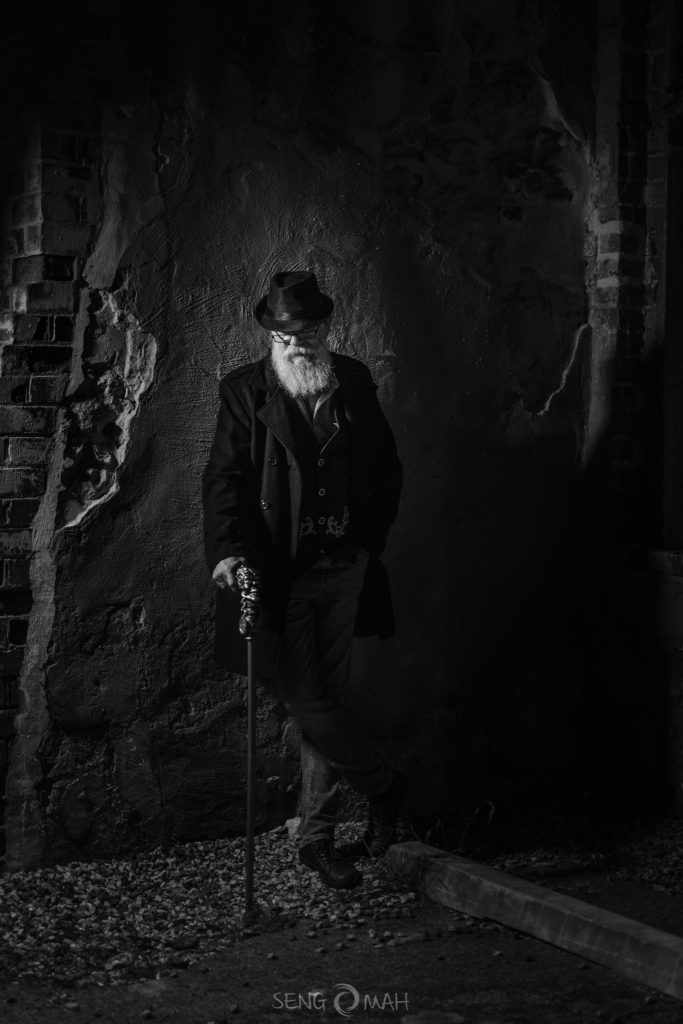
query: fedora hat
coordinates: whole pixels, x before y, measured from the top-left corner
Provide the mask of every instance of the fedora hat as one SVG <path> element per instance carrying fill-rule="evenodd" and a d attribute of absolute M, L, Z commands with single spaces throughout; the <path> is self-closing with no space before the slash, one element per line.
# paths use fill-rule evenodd
<path fill-rule="evenodd" d="M 275 274 L 271 279 L 269 293 L 261 299 L 254 309 L 254 314 L 259 323 L 265 328 L 286 333 L 301 330 L 311 323 L 325 319 L 333 311 L 334 305 L 332 299 L 321 293 L 314 273 L 309 271 L 301 272 L 285 271 Z"/>

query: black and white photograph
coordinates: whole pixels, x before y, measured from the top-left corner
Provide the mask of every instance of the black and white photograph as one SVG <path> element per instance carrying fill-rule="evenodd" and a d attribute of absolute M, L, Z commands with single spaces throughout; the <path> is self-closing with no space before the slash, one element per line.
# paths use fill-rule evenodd
<path fill-rule="evenodd" d="M 668 0 L 11 0 L 0 18 L 0 1016 L 1 1024 L 334 1024 L 683 1024 L 683 5 Z"/>

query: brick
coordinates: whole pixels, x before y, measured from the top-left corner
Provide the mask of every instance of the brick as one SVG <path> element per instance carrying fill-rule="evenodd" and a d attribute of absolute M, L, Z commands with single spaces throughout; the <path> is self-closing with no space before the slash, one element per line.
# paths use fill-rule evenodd
<path fill-rule="evenodd" d="M 31 591 L 26 589 L 20 589 L 0 588 L 0 616 L 26 615 L 30 613 L 33 603 Z"/>
<path fill-rule="evenodd" d="M 5 709 L 0 709 L 0 740 L 7 740 L 15 735 L 14 721 L 15 717 L 15 713 L 13 710 Z"/>
<path fill-rule="evenodd" d="M 21 254 L 23 243 L 23 228 L 17 228 L 10 231 L 3 232 L 0 242 L 0 250 L 8 257 L 13 257 Z"/>
<path fill-rule="evenodd" d="M 46 437 L 10 437 L 6 461 L 8 465 L 16 466 L 37 465 L 45 462 L 52 444 L 51 438 Z"/>
<path fill-rule="evenodd" d="M 0 652 L 0 672 L 5 683 L 5 686 L 19 675 L 23 660 L 23 648 L 17 648 L 11 651 L 4 651 Z"/>
<path fill-rule="evenodd" d="M 51 341 L 53 337 L 53 324 L 50 317 L 33 313 L 14 316 L 14 333 L 15 343 L 20 343 L 34 341 Z"/>
<path fill-rule="evenodd" d="M 21 498 L 2 502 L 0 506 L 0 513 L 4 519 L 2 526 L 12 528 L 27 528 L 31 526 L 39 509 L 40 501 L 36 498 Z"/>
<path fill-rule="evenodd" d="M 14 618 L 9 620 L 8 625 L 8 637 L 9 645 L 14 646 L 18 646 L 25 645 L 28 631 L 28 620 L 21 618 Z"/>
<path fill-rule="evenodd" d="M 31 376 L 29 384 L 29 394 L 28 401 L 34 404 L 43 405 L 60 404 L 63 400 L 65 394 L 68 381 L 65 376 L 58 377 L 46 376 Z"/>
<path fill-rule="evenodd" d="M 61 281 L 43 281 L 27 285 L 26 308 L 28 312 L 73 312 L 76 307 L 77 294 L 74 286 L 71 282 Z"/>
<path fill-rule="evenodd" d="M 71 342 L 74 336 L 74 321 L 72 317 L 63 315 L 57 315 L 54 320 L 54 340 L 60 343 Z"/>
<path fill-rule="evenodd" d="M 5 558 L 2 563 L 2 586 L 17 587 L 29 587 L 30 583 L 30 560 L 27 558 Z"/>
<path fill-rule="evenodd" d="M 12 294 L 12 310 L 16 313 L 25 313 L 27 309 L 26 298 L 27 300 L 27 291 L 26 286 L 20 285 L 14 285 L 11 290 Z"/>
<path fill-rule="evenodd" d="M 11 745 L 10 741 L 2 740 L 0 743 L 0 766 L 5 766 L 9 764 L 9 757 Z"/>
<path fill-rule="evenodd" d="M 44 177 L 44 187 L 46 191 L 52 194 L 80 197 L 88 195 L 93 188 L 92 177 L 92 168 L 88 166 L 70 166 L 62 164 L 58 165 L 49 165 L 45 168 Z"/>
<path fill-rule="evenodd" d="M 25 164 L 23 171 L 23 188 L 20 190 L 25 193 L 40 192 L 43 186 L 42 180 L 43 174 L 42 164 L 39 162 L 34 162 Z"/>
<path fill-rule="evenodd" d="M 617 254 L 621 251 L 622 235 L 617 233 L 608 233 L 599 235 L 598 244 L 598 251 L 602 254 Z"/>
<path fill-rule="evenodd" d="M 4 432 L 10 435 L 17 435 L 21 434 L 45 436 L 50 436 L 54 432 L 56 420 L 56 413 L 53 407 L 6 405 L 0 407 L 0 423 Z"/>
<path fill-rule="evenodd" d="M 18 468 L 14 467 L 6 468 L 0 467 L 0 497 L 23 497 L 32 498 L 45 492 L 45 473 L 42 469 L 28 468 Z M 19 524 L 6 524 L 9 525 L 27 525 L 23 523 Z"/>
<path fill-rule="evenodd" d="M 616 332 L 618 325 L 618 314 L 616 309 L 611 308 L 605 309 L 596 309 L 591 312 L 591 323 L 596 330 L 600 330 L 612 332 Z"/>
<path fill-rule="evenodd" d="M 596 267 L 596 273 L 598 278 L 608 277 L 612 277 L 618 274 L 620 266 L 620 260 L 618 256 L 614 255 L 598 259 Z"/>
<path fill-rule="evenodd" d="M 595 289 L 595 303 L 602 305 L 612 305 L 616 306 L 620 296 L 620 289 L 616 286 L 611 287 L 599 287 Z"/>
<path fill-rule="evenodd" d="M 42 212 L 41 197 L 40 192 L 28 195 L 21 196 L 12 201 L 11 207 L 11 220 L 14 227 L 41 220 Z"/>
<path fill-rule="evenodd" d="M 27 401 L 28 391 L 28 377 L 25 377 L 13 375 L 0 377 L 0 405 L 17 402 L 22 403 Z M 0 411 L 0 429 L 4 429 L 4 424 L 2 418 L 2 414 Z"/>
<path fill-rule="evenodd" d="M 43 229 L 41 223 L 33 223 L 25 226 L 23 231 L 24 237 L 24 251 L 27 253 L 37 253 L 41 251 L 42 247 L 42 241 Z"/>
<path fill-rule="evenodd" d="M 21 258 L 15 259 L 13 269 L 13 282 L 23 284 L 42 280 L 43 276 L 43 256 L 27 256 Z"/>
<path fill-rule="evenodd" d="M 32 374 L 43 375 L 53 373 L 70 373 L 72 358 L 72 350 L 70 346 L 53 345 L 37 345 L 7 346 L 2 350 L 2 358 L 0 373 L 19 374 Z"/>
<path fill-rule="evenodd" d="M 84 223 L 63 224 L 52 222 L 45 222 L 41 228 L 40 243 L 39 248 L 54 253 L 80 255 L 87 250 L 94 230 L 91 224 Z"/>
<path fill-rule="evenodd" d="M 20 683 L 18 678 L 5 678 L 4 686 L 0 697 L 3 707 L 16 709 L 20 706 L 21 696 L 21 692 Z M 20 668 L 16 675 L 18 676 Z"/>
<path fill-rule="evenodd" d="M 28 284 L 38 283 L 44 281 L 71 281 L 74 276 L 74 263 L 73 258 L 63 255 L 54 255 L 43 254 L 18 258 L 13 261 L 13 283 Z"/>
<path fill-rule="evenodd" d="M 78 222 L 84 219 L 82 213 L 82 198 L 62 194 L 48 193 L 43 195 L 42 202 L 43 219 L 49 221 L 60 223 Z"/>

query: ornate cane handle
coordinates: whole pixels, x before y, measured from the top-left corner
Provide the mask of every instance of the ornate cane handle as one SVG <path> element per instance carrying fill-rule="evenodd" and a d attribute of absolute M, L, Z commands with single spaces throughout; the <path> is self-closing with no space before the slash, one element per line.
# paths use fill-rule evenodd
<path fill-rule="evenodd" d="M 241 606 L 240 610 L 239 631 L 245 639 L 250 640 L 256 635 L 260 614 L 260 587 L 261 581 L 259 572 L 245 565 L 240 565 L 235 572 L 235 577 L 240 593 Z"/>

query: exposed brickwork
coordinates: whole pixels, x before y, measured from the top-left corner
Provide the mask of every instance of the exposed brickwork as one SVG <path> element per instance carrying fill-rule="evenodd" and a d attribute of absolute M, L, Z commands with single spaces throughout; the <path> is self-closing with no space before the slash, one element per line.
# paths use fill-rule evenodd
<path fill-rule="evenodd" d="M 614 62 L 608 73 L 598 74 L 598 109 L 605 121 L 598 128 L 598 150 L 604 152 L 594 225 L 597 238 L 595 285 L 592 290 L 592 324 L 601 354 L 602 384 L 593 398 L 601 410 L 610 539 L 657 544 L 661 533 L 662 453 L 660 356 L 663 343 L 663 306 L 660 282 L 665 223 L 664 209 L 666 164 L 662 106 L 665 11 L 658 13 L 658 6 L 617 1 L 604 3 L 605 22 L 602 28 L 604 56 Z"/>
<path fill-rule="evenodd" d="M 6 780 L 14 733 L 13 721 L 22 701 L 19 682 L 33 600 L 31 589 L 32 526 L 40 509 L 53 449 L 53 436 L 59 424 L 58 409 L 63 401 L 72 367 L 80 295 L 79 280 L 100 213 L 98 166 L 101 148 L 99 88 L 94 88 L 94 57 L 89 45 L 83 49 L 84 70 L 67 69 L 50 83 L 51 95 L 28 95 L 23 119 L 17 116 L 16 100 L 12 111 L 18 132 L 3 154 L 2 178 L 4 183 L 3 233 L 0 239 L 0 813 L 0 859 L 4 853 Z M 110 22 L 102 18 L 100 48 L 106 48 Z M 15 38 L 28 40 L 31 34 L 19 32 Z M 11 70 L 11 59 L 2 72 Z"/>

